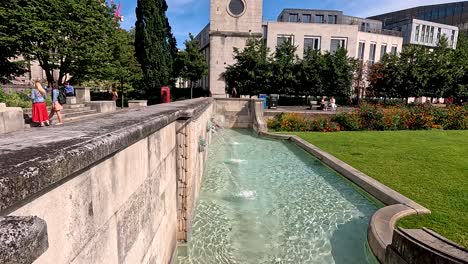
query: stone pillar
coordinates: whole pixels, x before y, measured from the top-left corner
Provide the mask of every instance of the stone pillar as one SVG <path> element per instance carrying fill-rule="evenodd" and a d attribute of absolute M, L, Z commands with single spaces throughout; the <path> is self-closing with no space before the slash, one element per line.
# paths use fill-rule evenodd
<path fill-rule="evenodd" d="M 91 109 L 95 110 L 99 113 L 103 113 L 112 112 L 116 111 L 116 105 L 115 101 L 89 101 L 91 102 L 87 102 L 84 104 L 88 107 L 91 107 Z"/>
<path fill-rule="evenodd" d="M 129 108 L 133 108 L 146 107 L 147 105 L 147 100 L 129 100 L 128 102 L 128 106 Z"/>
<path fill-rule="evenodd" d="M 90 88 L 84 87 L 77 87 L 76 89 L 75 87 L 76 103 L 81 104 L 92 101 L 91 100 L 90 93 Z"/>
<path fill-rule="evenodd" d="M 25 129 L 24 128 L 24 117 L 22 108 L 16 107 L 8 107 L 7 108 L 5 104 L 0 104 L 0 134 L 2 133 L 6 133 L 21 130 Z"/>

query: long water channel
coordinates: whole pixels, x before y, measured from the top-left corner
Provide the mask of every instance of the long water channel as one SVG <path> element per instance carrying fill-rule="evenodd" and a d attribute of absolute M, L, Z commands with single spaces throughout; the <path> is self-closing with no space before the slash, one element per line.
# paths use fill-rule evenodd
<path fill-rule="evenodd" d="M 369 219 L 378 209 L 380 205 L 362 191 L 312 156 L 290 142 L 271 140 L 255 136 L 250 130 L 224 130 L 214 138 L 214 143 L 210 146 L 208 162 L 196 208 L 193 226 L 188 245 L 179 247 L 175 262 L 179 264 L 197 263 L 208 264 L 319 263 L 371 263 L 375 260 L 369 252 L 366 239 Z"/>

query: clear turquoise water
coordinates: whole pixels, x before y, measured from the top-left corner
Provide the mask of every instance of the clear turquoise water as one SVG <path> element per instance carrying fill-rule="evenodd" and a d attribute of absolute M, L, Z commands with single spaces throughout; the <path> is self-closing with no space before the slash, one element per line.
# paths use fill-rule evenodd
<path fill-rule="evenodd" d="M 180 247 L 175 262 L 181 264 L 195 263 L 210 264 L 237 263 L 241 264 L 286 263 L 298 264 L 303 263 L 368 263 L 372 261 L 366 246 L 366 236 L 369 219 L 379 207 L 346 180 L 301 149 L 289 142 L 275 141 L 257 137 L 247 130 L 225 130 L 210 147 L 208 163 L 197 205 L 191 237 L 186 247 Z"/>

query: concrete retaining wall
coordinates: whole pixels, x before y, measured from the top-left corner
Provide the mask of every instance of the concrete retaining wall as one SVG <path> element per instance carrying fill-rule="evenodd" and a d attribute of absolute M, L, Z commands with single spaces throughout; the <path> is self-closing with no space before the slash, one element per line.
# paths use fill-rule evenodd
<path fill-rule="evenodd" d="M 0 186 L 2 193 L 0 200 L 1 215 L 36 216 L 47 223 L 49 249 L 33 263 L 170 263 L 175 250 L 180 223 L 178 219 L 178 186 L 181 181 L 178 168 L 179 144 L 183 149 L 186 159 L 186 179 L 194 184 L 186 184 L 188 194 L 186 201 L 189 206 L 182 213 L 187 216 L 191 216 L 203 173 L 208 145 L 199 148 L 199 141 L 208 144 L 211 139 L 209 125 L 213 109 L 212 99 L 197 99 L 176 103 L 124 111 L 105 115 L 95 120 L 86 120 L 48 131 L 34 131 L 36 137 L 42 137 L 41 144 L 32 145 L 33 139 L 29 140 L 31 131 L 11 137 L 0 137 Z M 187 145 L 177 141 L 177 134 L 183 128 L 189 141 Z M 24 149 L 29 155 L 20 155 Z M 8 150 L 14 144 L 16 149 Z M 0 263 L 8 263 L 3 258 Z M 183 230 L 190 230 L 186 225 Z M 22 164 L 16 167 L 12 164 Z"/>

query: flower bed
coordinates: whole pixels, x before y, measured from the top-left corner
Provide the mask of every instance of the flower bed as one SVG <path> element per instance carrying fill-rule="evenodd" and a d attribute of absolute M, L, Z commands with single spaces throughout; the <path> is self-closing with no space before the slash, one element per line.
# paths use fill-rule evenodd
<path fill-rule="evenodd" d="M 341 131 L 384 130 L 426 130 L 430 129 L 463 130 L 468 129 L 468 107 L 452 106 L 443 109 L 427 104 L 385 107 L 377 105 L 367 104 L 363 104 L 351 113 L 340 113 L 333 117 L 306 118 L 299 114 L 293 113 L 283 113 L 273 119 L 267 121 L 268 128 L 274 131 L 286 131 L 291 132 L 298 131 L 308 131 L 331 132 Z"/>

